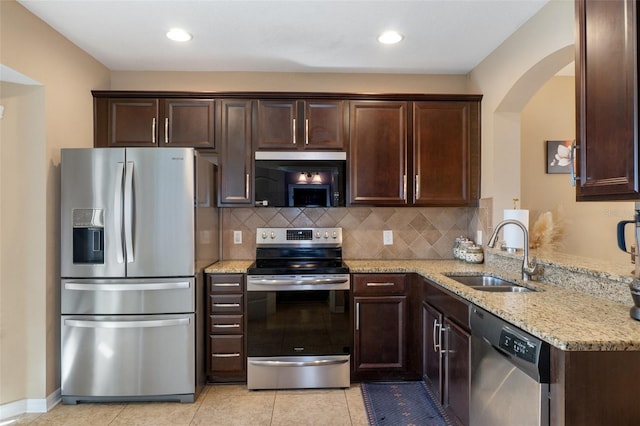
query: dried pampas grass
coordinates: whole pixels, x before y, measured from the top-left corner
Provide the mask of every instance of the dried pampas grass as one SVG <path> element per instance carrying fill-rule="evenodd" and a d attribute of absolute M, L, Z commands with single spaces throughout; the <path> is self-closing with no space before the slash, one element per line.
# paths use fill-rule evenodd
<path fill-rule="evenodd" d="M 550 211 L 548 211 L 540 214 L 530 230 L 529 247 L 541 251 L 552 251 L 557 248 L 564 234 L 564 225 L 561 213 L 561 208 L 558 208 L 555 215 Z"/>

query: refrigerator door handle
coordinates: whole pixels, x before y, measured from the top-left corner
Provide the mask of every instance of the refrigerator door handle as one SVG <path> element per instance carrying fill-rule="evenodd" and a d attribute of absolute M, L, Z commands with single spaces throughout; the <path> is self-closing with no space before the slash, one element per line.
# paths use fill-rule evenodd
<path fill-rule="evenodd" d="M 63 285 L 66 290 L 86 291 L 131 291 L 164 290 L 173 290 L 186 289 L 190 288 L 190 283 L 187 281 L 182 281 L 180 282 L 154 283 L 123 284 L 87 283 L 67 282 Z"/>
<path fill-rule="evenodd" d="M 188 325 L 189 323 L 189 317 L 184 318 L 170 319 L 163 320 L 121 321 L 79 320 L 68 319 L 64 320 L 64 325 L 71 327 L 100 328 L 138 328 L 161 327 Z"/>
<path fill-rule="evenodd" d="M 114 224 L 115 234 L 116 256 L 117 263 L 122 264 L 124 261 L 124 254 L 122 236 L 122 194 L 123 188 L 122 186 L 124 174 L 124 163 L 118 162 L 117 174 L 115 187 L 114 210 Z"/>
<path fill-rule="evenodd" d="M 124 232 L 126 251 L 127 263 L 131 263 L 134 262 L 133 242 L 133 177 L 134 162 L 127 162 L 126 167 L 124 194 Z"/>

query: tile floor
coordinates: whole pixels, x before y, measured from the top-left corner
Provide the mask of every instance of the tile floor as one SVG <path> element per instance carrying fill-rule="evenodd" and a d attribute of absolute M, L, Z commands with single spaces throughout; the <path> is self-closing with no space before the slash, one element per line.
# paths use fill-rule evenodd
<path fill-rule="evenodd" d="M 359 384 L 355 383 L 348 389 L 310 390 L 247 391 L 246 386 L 234 385 L 211 385 L 206 387 L 193 404 L 167 403 L 162 402 L 150 403 L 116 403 L 65 405 L 59 404 L 47 413 L 39 414 L 26 414 L 13 419 L 5 419 L 0 424 L 59 425 L 69 426 L 82 425 L 98 426 L 103 425 L 223 425 L 237 426 L 284 425 L 368 425 L 366 413 Z"/>

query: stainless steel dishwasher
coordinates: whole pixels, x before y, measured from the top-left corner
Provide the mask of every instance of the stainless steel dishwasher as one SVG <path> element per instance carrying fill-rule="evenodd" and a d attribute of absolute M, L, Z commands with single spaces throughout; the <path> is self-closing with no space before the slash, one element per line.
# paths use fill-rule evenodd
<path fill-rule="evenodd" d="M 472 353 L 470 407 L 470 425 L 475 426 L 550 425 L 549 410 L 550 405 L 549 392 L 549 344 L 533 336 L 480 308 L 472 305 L 470 319 L 472 339 Z"/>

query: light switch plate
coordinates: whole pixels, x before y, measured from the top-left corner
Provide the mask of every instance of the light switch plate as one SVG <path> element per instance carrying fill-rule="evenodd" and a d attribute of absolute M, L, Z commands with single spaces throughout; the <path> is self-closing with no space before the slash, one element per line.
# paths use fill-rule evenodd
<path fill-rule="evenodd" d="M 237 231 L 237 230 L 233 232 L 234 245 L 235 244 L 242 244 L 242 231 Z"/>
<path fill-rule="evenodd" d="M 393 231 L 391 230 L 384 230 L 383 233 L 383 244 L 386 245 L 392 245 L 393 243 Z"/>

